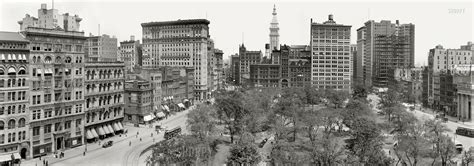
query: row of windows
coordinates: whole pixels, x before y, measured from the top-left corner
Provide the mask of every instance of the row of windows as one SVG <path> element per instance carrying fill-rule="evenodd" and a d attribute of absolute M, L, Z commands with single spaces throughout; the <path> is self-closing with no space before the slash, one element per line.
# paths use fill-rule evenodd
<path fill-rule="evenodd" d="M 112 108 L 108 108 L 110 109 L 108 111 L 104 111 L 105 109 L 100 111 L 94 112 L 88 112 L 86 115 L 86 123 L 93 122 L 98 119 L 99 121 L 112 118 L 111 117 L 111 116 L 113 117 L 121 116 L 121 115 L 123 112 L 121 107 L 115 107 L 117 108 L 113 108 L 113 116 L 112 115 Z"/>
<path fill-rule="evenodd" d="M 55 94 L 54 92 L 54 101 L 58 102 L 63 100 L 66 101 L 71 101 L 72 99 L 72 92 L 64 92 L 64 94 L 60 92 L 56 92 Z M 32 105 L 37 105 L 41 104 L 41 95 L 33 95 L 32 98 Z M 45 103 L 49 103 L 53 102 L 52 99 L 52 94 L 44 94 L 43 99 L 44 99 L 43 102 Z M 75 94 L 75 100 L 79 100 L 83 98 L 82 93 L 82 91 L 76 91 Z"/>
<path fill-rule="evenodd" d="M 18 101 L 25 100 L 26 100 L 26 91 L 13 91 L 11 92 L 0 92 L 0 102 Z M 8 95 L 5 95 L 6 94 Z"/>
<path fill-rule="evenodd" d="M 20 118 L 18 121 L 18 127 L 16 121 L 17 120 L 13 119 L 8 120 L 8 124 L 7 128 L 10 129 L 15 129 L 16 127 L 20 128 L 25 127 L 26 123 L 26 119 L 24 118 Z M 0 121 L 0 130 L 4 130 L 5 128 L 5 122 L 1 120 Z"/>
<path fill-rule="evenodd" d="M 16 142 L 16 133 L 8 133 L 7 142 L 8 143 Z M 26 131 L 22 131 L 18 132 L 18 141 L 22 141 L 26 140 Z M 0 144 L 4 144 L 5 142 L 5 134 L 0 134 Z"/>
<path fill-rule="evenodd" d="M 23 87 L 28 86 L 27 82 L 25 78 L 21 78 L 17 79 L 7 79 L 7 83 L 5 86 L 5 79 L 0 79 L 0 88 L 7 87 L 5 88 L 14 87 Z"/>
<path fill-rule="evenodd" d="M 59 122 L 54 124 L 54 131 L 56 132 L 63 131 L 63 125 L 65 130 L 70 129 L 72 126 L 72 120 L 68 120 L 63 123 Z M 52 124 L 48 124 L 43 126 L 43 132 L 44 134 L 48 134 L 52 132 Z M 37 127 L 33 127 L 33 136 L 37 136 L 40 135 L 41 126 L 35 126 Z M 76 119 L 75 122 L 75 126 L 76 128 L 80 127 L 82 123 L 82 119 Z"/>
<path fill-rule="evenodd" d="M 106 105 L 110 105 L 112 101 L 112 104 L 123 103 L 122 99 L 122 95 L 121 94 L 117 94 L 112 96 L 112 95 L 97 97 L 87 98 L 86 101 L 86 108 L 88 108 L 92 106 L 99 106 Z M 130 96 L 129 99 L 130 100 L 131 100 Z M 113 97 L 113 102 L 112 100 Z M 138 100 L 140 99 L 139 97 Z"/>
<path fill-rule="evenodd" d="M 75 113 L 83 113 L 82 104 L 76 104 L 73 110 L 73 106 L 67 106 L 63 108 L 59 107 L 54 108 L 54 117 L 59 117 L 63 115 L 69 115 Z M 38 120 L 42 118 L 42 114 L 44 119 L 53 117 L 53 108 L 46 108 L 48 109 L 38 110 L 32 110 L 32 120 Z"/>
<path fill-rule="evenodd" d="M 83 46 L 81 45 L 75 45 L 73 48 L 73 45 L 69 45 L 55 44 L 45 43 L 41 44 L 37 43 L 34 43 L 30 45 L 32 51 L 37 51 L 62 52 L 78 52 L 82 53 L 83 51 Z"/>
<path fill-rule="evenodd" d="M 22 67 L 24 66 L 18 68 L 18 71 L 15 67 L 11 66 L 10 68 L 9 66 L 7 73 L 8 71 L 8 75 L 26 75 L 26 71 L 25 67 Z M 3 75 L 5 75 L 5 71 L 4 68 L 0 67 L 0 76 Z"/>
<path fill-rule="evenodd" d="M 98 79 L 110 79 L 111 77 L 114 78 L 121 78 L 123 76 L 123 72 L 122 70 L 118 70 L 116 69 L 112 71 L 111 69 L 107 70 L 98 70 L 96 73 L 96 70 L 87 70 L 86 73 L 86 79 L 89 80 L 94 79 L 97 75 L 98 77 Z"/>
<path fill-rule="evenodd" d="M 7 115 L 11 115 L 16 113 L 21 114 L 26 112 L 26 106 L 25 104 L 21 104 L 19 105 L 8 105 L 10 106 L 2 105 L 0 108 L 0 115 L 4 115 L 6 113 Z"/>

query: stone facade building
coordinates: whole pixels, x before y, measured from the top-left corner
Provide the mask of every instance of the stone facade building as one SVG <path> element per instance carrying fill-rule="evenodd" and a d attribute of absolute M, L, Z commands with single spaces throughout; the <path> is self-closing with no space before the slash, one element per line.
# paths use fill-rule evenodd
<path fill-rule="evenodd" d="M 122 122 L 124 117 L 124 79 L 125 67 L 123 62 L 89 62 L 85 64 L 85 121 L 85 131 L 84 140 L 89 140 L 89 141 L 110 136 L 123 131 L 123 126 Z"/>
<path fill-rule="evenodd" d="M 145 117 L 152 117 L 153 113 L 153 90 L 150 82 L 138 77 L 133 78 L 125 80 L 125 103 L 126 105 L 124 114 L 125 120 L 123 121 L 135 124 L 144 124 L 152 119 L 145 119 Z"/>
<path fill-rule="evenodd" d="M 99 36 L 93 36 L 91 35 L 88 37 L 84 46 L 85 48 L 85 52 L 86 60 L 89 62 L 99 62 L 97 61 L 104 62 L 113 62 L 117 61 L 117 54 L 118 50 L 117 45 L 117 38 L 108 36 L 110 35 L 105 35 Z"/>
<path fill-rule="evenodd" d="M 28 71 L 30 80 L 30 127 L 31 145 L 32 156 L 36 157 L 48 154 L 56 151 L 83 145 L 84 127 L 84 64 L 85 62 L 83 46 L 86 40 L 83 32 L 28 27 L 23 33 L 30 42 L 30 63 Z"/>
<path fill-rule="evenodd" d="M 135 40 L 135 36 L 131 36 L 130 40 L 120 42 L 118 57 L 118 61 L 121 61 L 125 63 L 126 69 L 128 71 L 132 71 L 136 68 L 140 67 L 142 64 L 142 50 L 141 45 L 139 40 Z"/>
<path fill-rule="evenodd" d="M 311 76 L 312 85 L 317 88 L 326 89 L 344 90 L 349 91 L 351 90 L 352 69 L 350 48 L 351 26 L 347 25 L 337 24 L 333 19 L 333 15 L 329 15 L 328 21 L 321 23 L 314 23 L 311 19 L 311 29 L 310 31 L 311 35 L 310 39 L 311 39 L 310 43 L 312 55 Z"/>
<path fill-rule="evenodd" d="M 31 158 L 29 123 L 30 119 L 29 108 L 29 74 L 28 66 L 30 59 L 29 41 L 24 38 L 21 34 L 13 32 L 0 32 L 0 156 L 3 158 L 11 158 L 12 153 L 15 159 Z"/>

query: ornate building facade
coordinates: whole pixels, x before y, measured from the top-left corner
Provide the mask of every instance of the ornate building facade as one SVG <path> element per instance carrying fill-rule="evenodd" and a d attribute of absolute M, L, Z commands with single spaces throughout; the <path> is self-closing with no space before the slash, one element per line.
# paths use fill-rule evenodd
<path fill-rule="evenodd" d="M 124 115 L 124 83 L 125 79 L 124 74 L 125 66 L 123 62 L 89 62 L 85 64 L 85 136 L 85 140 L 93 140 L 100 137 L 105 137 L 113 135 L 116 133 L 123 131 L 123 125 L 122 123 Z"/>
<path fill-rule="evenodd" d="M 29 105 L 28 101 L 29 89 L 28 69 L 29 57 L 29 43 L 21 34 L 13 32 L 0 32 L 0 156 L 5 156 L 9 158 L 14 154 L 15 159 L 25 158 L 29 158 L 31 153 L 30 146 L 30 134 L 28 130 L 29 126 Z"/>

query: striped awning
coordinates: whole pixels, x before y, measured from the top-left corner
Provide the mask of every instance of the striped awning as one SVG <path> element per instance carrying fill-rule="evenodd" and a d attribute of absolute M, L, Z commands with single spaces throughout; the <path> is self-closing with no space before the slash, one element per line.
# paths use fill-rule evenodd
<path fill-rule="evenodd" d="M 91 131 L 92 130 L 87 130 L 86 134 L 86 138 L 89 139 L 93 139 L 94 137 Z"/>
<path fill-rule="evenodd" d="M 111 125 L 109 124 L 107 124 L 107 128 L 108 128 L 110 132 L 111 130 L 111 133 L 114 133 L 114 131 Z"/>
<path fill-rule="evenodd" d="M 115 123 L 114 122 L 113 127 L 115 131 L 120 131 L 121 130 L 117 123 Z"/>
<path fill-rule="evenodd" d="M 186 108 L 185 107 L 182 103 L 178 103 L 177 105 L 182 108 Z"/>
<path fill-rule="evenodd" d="M 113 132 L 109 131 L 109 130 L 107 126 L 105 125 L 104 124 L 103 128 L 106 134 L 110 134 Z"/>
<path fill-rule="evenodd" d="M 5 155 L 0 155 L 0 162 L 11 161 L 12 159 L 12 154 L 3 154 Z"/>
<path fill-rule="evenodd" d="M 94 138 L 98 138 L 99 136 L 97 133 L 96 129 L 92 129 L 90 130 L 92 134 L 92 135 Z"/>
<path fill-rule="evenodd" d="M 97 130 L 99 135 L 105 135 L 106 134 L 103 128 L 102 127 L 98 127 Z"/>
<path fill-rule="evenodd" d="M 169 107 L 166 105 L 164 105 L 165 110 L 169 111 Z"/>
<path fill-rule="evenodd" d="M 125 130 L 124 129 L 122 122 L 118 122 L 117 124 L 118 124 L 121 130 Z"/>

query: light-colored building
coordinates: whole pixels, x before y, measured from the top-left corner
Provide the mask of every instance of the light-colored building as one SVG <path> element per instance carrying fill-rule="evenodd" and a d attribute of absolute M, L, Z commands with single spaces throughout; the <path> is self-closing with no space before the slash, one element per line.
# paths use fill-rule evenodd
<path fill-rule="evenodd" d="M 31 148 L 32 156 L 36 157 L 52 153 L 57 151 L 75 147 L 83 144 L 84 126 L 84 64 L 85 62 L 83 46 L 86 40 L 83 32 L 68 31 L 52 29 L 36 28 L 28 27 L 23 33 L 30 42 L 30 64 L 28 69 L 30 80 L 30 124 Z"/>
<path fill-rule="evenodd" d="M 0 32 L 0 159 L 10 159 L 8 160 L 0 160 L 0 165 L 7 164 L 11 159 L 12 153 L 15 159 L 27 158 L 31 157 L 30 143 L 29 120 L 30 120 L 28 99 L 29 93 L 29 80 L 28 76 L 31 72 L 28 72 L 29 54 L 29 41 L 24 38 L 21 34 L 13 32 Z"/>
<path fill-rule="evenodd" d="M 122 123 L 124 116 L 124 80 L 125 66 L 123 62 L 87 62 L 85 65 L 85 89 L 84 93 L 85 103 L 85 130 L 84 139 L 90 142 L 102 138 L 115 135 L 117 133 L 123 132 L 123 127 Z"/>
<path fill-rule="evenodd" d="M 342 90 L 351 90 L 351 80 L 352 70 L 350 46 L 350 40 L 351 26 L 347 25 L 337 24 L 333 19 L 333 15 L 329 15 L 328 21 L 321 23 L 315 23 L 311 19 L 311 40 L 310 44 L 312 53 L 311 81 L 313 86 L 319 88 Z"/>
<path fill-rule="evenodd" d="M 121 61 L 125 63 L 126 69 L 128 71 L 129 71 L 133 72 L 134 68 L 139 68 L 142 64 L 142 50 L 141 45 L 139 40 L 135 40 L 135 36 L 131 36 L 129 40 L 120 42 L 120 44 L 118 56 L 118 61 Z"/>
<path fill-rule="evenodd" d="M 250 65 L 259 64 L 261 64 L 260 63 L 262 59 L 262 52 L 260 51 L 253 51 L 247 50 L 243 43 L 239 48 L 239 52 L 238 59 L 240 64 L 239 65 L 240 70 L 238 74 L 238 80 L 241 81 L 237 83 L 241 84 L 245 84 L 250 78 Z"/>
<path fill-rule="evenodd" d="M 51 29 L 59 29 L 57 28 L 67 31 L 79 31 L 80 26 L 80 22 L 83 20 L 77 15 L 72 16 L 67 13 L 63 14 L 59 14 L 58 10 L 53 8 L 54 9 L 47 9 L 47 5 L 45 4 L 41 4 L 41 8 L 39 9 L 38 10 L 38 18 L 32 17 L 28 14 L 25 15 L 25 18 L 18 22 L 20 25 L 20 29 L 21 31 L 25 31 L 28 27 L 33 27 Z"/>
<path fill-rule="evenodd" d="M 223 86 L 225 79 L 223 61 L 223 54 L 224 54 L 222 50 L 216 49 L 215 48 L 214 52 L 216 67 L 214 70 L 217 76 L 217 89 L 223 88 L 221 87 Z"/>
<path fill-rule="evenodd" d="M 358 65 L 363 67 L 363 76 L 364 82 L 367 86 L 384 87 L 388 86 L 390 77 L 393 75 L 393 69 L 398 68 L 414 68 L 414 54 L 415 26 L 412 24 L 399 24 L 398 19 L 395 24 L 388 20 L 384 20 L 377 22 L 370 20 L 365 23 L 365 25 L 358 29 L 358 46 L 363 54 L 359 57 L 363 58 L 363 64 Z"/>
<path fill-rule="evenodd" d="M 117 54 L 118 50 L 117 45 L 117 38 L 113 37 L 111 37 L 108 35 L 103 34 L 102 36 L 92 36 L 92 34 L 91 33 L 89 37 L 87 37 L 86 44 L 84 45 L 85 49 L 85 53 L 86 59 L 89 62 L 113 62 L 117 61 L 118 56 Z"/>
<path fill-rule="evenodd" d="M 193 19 L 189 20 L 183 20 L 159 22 L 142 23 L 143 33 L 143 43 L 142 48 L 143 52 L 143 68 L 158 68 L 162 66 L 187 67 L 194 67 L 194 82 L 195 86 L 194 91 L 196 100 L 207 100 L 210 96 L 210 84 L 208 81 L 208 64 L 208 51 L 211 51 L 208 46 L 210 38 L 209 31 L 209 21 L 204 19 Z"/>
<path fill-rule="evenodd" d="M 442 91 L 445 91 L 441 88 L 445 87 L 442 81 L 441 73 L 448 73 L 452 74 L 456 66 L 463 65 L 467 65 L 472 64 L 472 59 L 473 52 L 472 50 L 454 49 L 446 49 L 439 45 L 434 48 L 429 50 L 428 61 L 428 67 L 425 73 L 424 81 L 427 81 L 424 88 L 426 93 L 423 97 L 424 101 L 424 105 L 432 108 L 441 110 L 445 110 L 445 106 L 441 102 Z"/>
<path fill-rule="evenodd" d="M 279 40 L 279 24 L 277 19 L 276 6 L 274 5 L 273 11 L 272 16 L 273 14 L 272 20 L 270 24 L 270 32 L 269 36 L 270 40 L 270 52 L 273 50 L 279 50 L 279 45 L 280 47 Z"/>
<path fill-rule="evenodd" d="M 464 122 L 468 122 L 470 128 L 474 128 L 474 120 L 473 116 L 474 110 L 474 75 L 471 73 L 474 72 L 474 65 L 470 64 L 466 65 L 455 65 L 453 72 L 455 76 L 455 83 L 457 86 L 457 91 L 455 99 L 457 106 L 456 114 L 459 120 Z M 462 48 L 466 50 L 466 47 Z"/>

